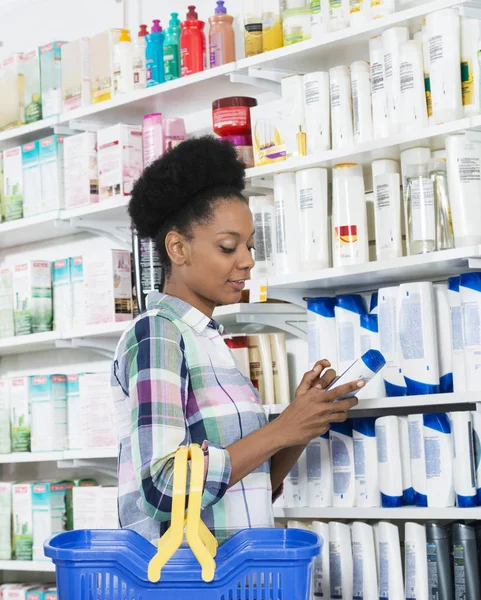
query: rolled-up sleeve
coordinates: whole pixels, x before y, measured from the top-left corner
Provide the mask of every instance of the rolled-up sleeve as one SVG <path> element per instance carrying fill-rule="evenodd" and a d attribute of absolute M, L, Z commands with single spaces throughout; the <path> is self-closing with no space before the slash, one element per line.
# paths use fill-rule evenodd
<path fill-rule="evenodd" d="M 161 316 L 150 316 L 139 320 L 131 331 L 124 353 L 125 366 L 123 370 L 127 383 L 131 414 L 131 436 L 132 458 L 136 479 L 147 514 L 158 521 L 168 521 L 171 517 L 174 457 L 178 447 L 191 442 L 186 420 L 186 413 L 189 391 L 189 374 L 181 332 L 173 322 Z M 203 509 L 220 501 L 228 488 L 231 472 L 230 456 L 227 450 L 207 442 L 203 446 L 206 457 L 205 485 L 202 501 Z"/>

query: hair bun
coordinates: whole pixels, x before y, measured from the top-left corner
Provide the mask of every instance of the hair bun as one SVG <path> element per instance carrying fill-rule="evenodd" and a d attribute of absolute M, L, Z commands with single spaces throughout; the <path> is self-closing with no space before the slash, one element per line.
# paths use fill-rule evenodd
<path fill-rule="evenodd" d="M 187 140 L 168 151 L 146 168 L 133 187 L 128 210 L 134 226 L 141 237 L 153 238 L 167 218 L 175 211 L 192 202 L 199 193 L 210 188 L 231 187 L 241 192 L 244 188 L 245 165 L 238 159 L 236 151 L 230 142 L 217 139 L 210 135 Z"/>

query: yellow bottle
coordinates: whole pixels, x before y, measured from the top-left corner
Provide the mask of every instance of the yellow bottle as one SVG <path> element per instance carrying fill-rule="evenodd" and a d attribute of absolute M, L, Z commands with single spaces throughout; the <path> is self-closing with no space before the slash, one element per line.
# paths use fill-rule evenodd
<path fill-rule="evenodd" d="M 264 0 L 263 5 L 262 23 L 263 45 L 263 50 L 268 51 L 283 47 L 283 36 L 281 18 L 281 9 L 279 0 Z"/>
<path fill-rule="evenodd" d="M 247 57 L 254 56 L 263 52 L 262 15 L 258 0 L 249 0 L 244 3 L 244 22 L 245 56 Z"/>

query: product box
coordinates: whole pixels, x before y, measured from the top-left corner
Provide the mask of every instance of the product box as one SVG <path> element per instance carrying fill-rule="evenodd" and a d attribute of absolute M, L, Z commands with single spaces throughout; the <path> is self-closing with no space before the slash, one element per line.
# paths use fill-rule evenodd
<path fill-rule="evenodd" d="M 3 155 L 3 151 L 0 151 L 0 223 L 5 220 L 5 216 L 4 195 L 4 172 Z"/>
<path fill-rule="evenodd" d="M 8 379 L 2 378 L 0 381 L 0 454 L 8 454 L 12 451 L 11 444 L 11 432 L 10 417 L 11 413 L 10 402 L 10 384 Z M 0 533 L 0 540 L 1 538 L 1 531 Z M 1 544 L 0 546 L 0 553 L 1 551 Z"/>
<path fill-rule="evenodd" d="M 38 121 L 42 119 L 41 87 L 40 78 L 40 65 L 38 49 L 23 54 L 24 93 L 25 113 L 25 122 L 30 123 Z"/>
<path fill-rule="evenodd" d="M 84 278 L 83 257 L 80 256 L 70 258 L 70 274 L 72 297 L 72 328 L 78 328 L 84 326 L 86 323 L 86 296 L 84 282 Z"/>
<path fill-rule="evenodd" d="M 84 441 L 82 437 L 81 415 L 80 394 L 80 380 L 83 374 L 69 374 L 67 377 L 67 435 L 67 448 L 70 450 L 84 449 Z"/>
<path fill-rule="evenodd" d="M 42 202 L 42 192 L 40 162 L 40 145 L 38 141 L 34 141 L 23 145 L 22 150 L 23 186 L 23 217 L 29 217 L 35 215 L 41 212 Z"/>
<path fill-rule="evenodd" d="M 97 203 L 99 200 L 97 134 L 92 132 L 86 132 L 80 134 L 65 138 L 64 144 L 65 184 L 65 208 L 68 209 L 93 203 Z"/>
<path fill-rule="evenodd" d="M 24 86 L 23 73 L 23 54 L 16 53 L 3 60 L 0 64 L 0 131 L 19 126 L 25 124 Z"/>
<path fill-rule="evenodd" d="M 27 592 L 26 600 L 58 600 L 57 590 L 54 586 L 46 584 L 48 585 L 37 587 Z"/>
<path fill-rule="evenodd" d="M 96 374 L 84 374 L 80 379 L 80 411 L 81 433 L 83 448 L 117 447 L 117 434 L 113 416 L 113 405 L 110 390 L 110 373 L 98 373 Z"/>
<path fill-rule="evenodd" d="M 6 584 L 3 586 L 1 586 L 0 591 L 1 589 L 0 598 L 3 600 L 27 600 L 30 591 L 35 589 L 39 586 L 32 584 Z"/>
<path fill-rule="evenodd" d="M 74 529 L 114 529 L 118 528 L 118 488 L 114 487 L 105 487 L 98 486 L 94 487 L 74 487 L 73 494 Z"/>
<path fill-rule="evenodd" d="M 64 208 L 64 136 L 56 135 L 39 140 L 40 150 L 40 164 L 42 187 L 42 202 L 40 212 L 47 212 Z"/>
<path fill-rule="evenodd" d="M 66 448 L 67 436 L 67 375 L 43 375 L 30 377 L 29 393 L 30 397 L 31 447 L 31 452 L 54 451 L 61 451 Z"/>
<path fill-rule="evenodd" d="M 118 124 L 99 131 L 97 141 L 98 147 L 99 188 L 101 201 L 114 197 L 120 198 L 129 196 L 135 182 L 140 176 L 142 172 L 142 126 Z"/>
<path fill-rule="evenodd" d="M 66 530 L 69 531 L 74 529 L 74 523 L 73 500 L 73 491 L 74 487 L 91 487 L 98 486 L 97 480 L 92 479 L 84 479 L 80 480 L 74 480 L 64 481 L 61 483 L 65 483 L 67 487 L 66 492 Z"/>
<path fill-rule="evenodd" d="M 25 263 L 15 265 L 13 274 L 14 307 L 15 329 L 15 336 L 42 332 L 51 331 L 53 314 L 52 297 L 51 263 L 47 261 L 29 261 Z"/>
<path fill-rule="evenodd" d="M 66 483 L 37 483 L 33 484 L 32 501 L 33 531 L 33 560 L 49 560 L 44 554 L 43 546 L 46 540 L 52 536 L 66 530 L 66 493 L 67 487 Z"/>
<path fill-rule="evenodd" d="M 89 57 L 89 37 L 84 37 L 63 45 L 61 49 L 62 94 L 63 112 L 67 112 L 74 109 L 91 104 L 91 97 Z"/>
<path fill-rule="evenodd" d="M 114 97 L 113 80 L 113 52 L 115 44 L 119 43 L 121 31 L 121 29 L 110 29 L 90 37 L 89 50 L 89 58 L 91 89 L 91 99 L 92 103 L 97 103 L 109 100 Z"/>
<path fill-rule="evenodd" d="M 29 377 L 20 377 L 9 379 L 10 401 L 11 431 L 11 440 L 12 452 L 30 452 L 30 410 L 29 387 Z"/>
<path fill-rule="evenodd" d="M 120 250 L 111 250 L 100 253 L 84 255 L 84 280 L 86 299 L 86 325 L 92 325 L 102 323 L 109 323 L 132 320 L 132 294 L 131 269 L 131 252 Z"/>
<path fill-rule="evenodd" d="M 4 151 L 3 155 L 4 181 L 3 187 L 4 191 L 4 196 L 3 200 L 4 206 L 4 217 L 5 221 L 9 221 L 22 218 L 23 216 L 23 180 L 22 157 L 22 148 L 20 146 Z"/>
<path fill-rule="evenodd" d="M 62 81 L 61 58 L 61 47 L 67 42 L 56 41 L 39 48 L 40 58 L 41 86 L 42 106 L 42 113 L 43 119 L 58 115 L 62 112 Z"/>
<path fill-rule="evenodd" d="M 0 339 L 9 338 L 15 336 L 14 325 L 14 314 L 13 291 L 13 281 L 12 270 L 9 268 L 0 269 Z"/>
<path fill-rule="evenodd" d="M 304 76 L 297 74 L 282 78 L 281 83 L 282 99 L 284 102 L 284 129 L 287 158 L 294 156 L 299 156 L 299 133 L 306 133 L 305 110 L 304 87 Z"/>
<path fill-rule="evenodd" d="M 18 560 L 32 560 L 33 538 L 33 526 L 32 497 L 34 484 L 30 483 L 18 483 L 12 485 L 12 495 L 13 535 L 15 547 L 15 558 Z"/>
<path fill-rule="evenodd" d="M 264 104 L 250 108 L 254 159 L 255 165 L 259 166 L 285 160 L 286 156 L 285 111 L 285 105 L 283 100 L 279 100 L 271 103 Z"/>
<path fill-rule="evenodd" d="M 52 273 L 53 301 L 53 316 L 54 314 L 53 327 L 54 330 L 67 331 L 71 329 L 72 325 L 73 308 L 72 303 L 73 299 L 71 285 L 71 278 L 70 259 L 66 259 L 58 260 L 53 262 Z"/>
<path fill-rule="evenodd" d="M 0 560 L 10 560 L 12 556 L 11 532 L 12 526 L 12 483 L 0 482 Z"/>

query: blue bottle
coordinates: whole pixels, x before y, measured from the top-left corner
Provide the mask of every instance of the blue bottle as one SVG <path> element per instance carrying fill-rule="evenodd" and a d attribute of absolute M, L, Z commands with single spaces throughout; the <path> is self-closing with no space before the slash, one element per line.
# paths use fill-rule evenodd
<path fill-rule="evenodd" d="M 164 41 L 164 34 L 160 25 L 160 20 L 155 19 L 153 23 L 150 34 L 147 36 L 146 53 L 146 74 L 147 88 L 165 82 L 164 65 L 164 53 L 163 49 Z"/>

